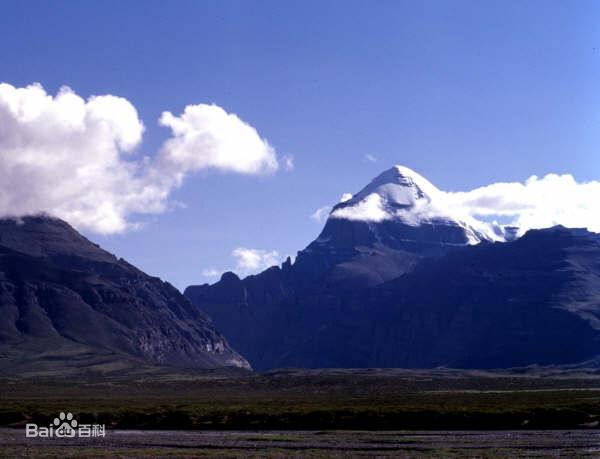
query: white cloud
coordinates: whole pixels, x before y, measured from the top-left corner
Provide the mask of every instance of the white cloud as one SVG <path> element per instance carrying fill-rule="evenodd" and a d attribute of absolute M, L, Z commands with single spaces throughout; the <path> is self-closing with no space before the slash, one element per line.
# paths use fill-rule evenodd
<path fill-rule="evenodd" d="M 378 162 L 379 159 L 374 155 L 370 154 L 365 154 L 364 159 L 369 162 L 373 163 Z"/>
<path fill-rule="evenodd" d="M 274 250 L 270 251 L 241 247 L 239 247 L 232 251 L 232 255 L 236 260 L 236 273 L 244 275 L 259 272 L 269 267 L 280 264 L 280 257 L 278 252 Z"/>
<path fill-rule="evenodd" d="M 331 210 L 331 206 L 324 206 L 319 208 L 312 214 L 311 215 L 311 219 L 319 223 L 323 223 L 327 218 Z"/>
<path fill-rule="evenodd" d="M 309 217 L 318 223 L 322 223 L 326 221 L 332 209 L 332 206 L 322 206 L 314 211 Z M 348 201 L 354 196 L 350 193 L 343 193 L 339 201 L 341 203 Z"/>
<path fill-rule="evenodd" d="M 600 232 L 600 181 L 577 182 L 571 174 L 549 174 L 541 178 L 532 176 L 524 182 L 496 183 L 465 192 L 453 192 L 445 193 L 448 206 L 473 216 L 482 217 L 506 217 L 511 225 L 518 226 L 521 233 L 528 229 L 549 227 L 559 224 L 569 227 L 584 227 L 595 232 Z"/>
<path fill-rule="evenodd" d="M 205 168 L 249 174 L 274 172 L 278 166 L 275 150 L 251 126 L 216 105 L 188 105 L 180 116 L 164 112 L 159 123 L 170 128 L 173 133 L 155 157 L 136 158 L 136 149 L 141 143 L 144 127 L 134 106 L 126 99 L 109 95 L 93 96 L 85 100 L 65 86 L 54 96 L 47 94 L 41 85 L 35 84 L 22 88 L 0 83 L 0 216 L 18 216 L 43 212 L 62 218 L 79 228 L 102 233 L 120 232 L 135 225 L 129 221 L 132 214 L 154 214 L 164 212 L 170 205 L 169 194 L 190 173 Z"/>
<path fill-rule="evenodd" d="M 392 215 L 385 210 L 382 197 L 379 194 L 373 193 L 354 205 L 337 209 L 331 214 L 337 218 L 341 218 L 351 220 L 369 221 L 378 222 L 392 218 Z"/>
<path fill-rule="evenodd" d="M 162 167 L 172 167 L 177 173 L 181 174 L 206 168 L 214 168 L 248 174 L 253 174 L 276 171 L 278 167 L 275 151 L 266 140 L 261 138 L 255 128 L 244 122 L 235 114 L 228 113 L 222 108 L 216 105 L 199 104 L 186 106 L 181 116 L 175 116 L 170 112 L 164 112 L 159 121 L 160 125 L 170 128 L 173 136 L 164 143 L 159 158 Z"/>
<path fill-rule="evenodd" d="M 227 271 L 234 271 L 241 277 L 258 273 L 272 266 L 280 265 L 282 260 L 278 252 L 274 250 L 269 251 L 265 250 L 242 247 L 238 247 L 231 252 L 231 255 L 234 260 L 235 266 L 231 268 L 220 270 L 211 267 L 202 271 L 202 276 L 208 278 L 218 278 L 223 273 Z"/>

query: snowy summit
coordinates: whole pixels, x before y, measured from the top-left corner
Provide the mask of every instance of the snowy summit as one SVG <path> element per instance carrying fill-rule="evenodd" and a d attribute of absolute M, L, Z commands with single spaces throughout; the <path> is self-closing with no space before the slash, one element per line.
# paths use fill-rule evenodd
<path fill-rule="evenodd" d="M 464 228 L 468 244 L 476 244 L 484 240 L 504 240 L 501 228 L 475 219 L 467 215 L 461 215 L 461 211 L 452 208 L 445 192 L 441 191 L 425 178 L 416 172 L 405 166 L 397 165 L 380 174 L 359 192 L 350 199 L 338 204 L 333 210 L 329 218 L 378 223 L 385 221 L 392 221 L 416 227 L 425 224 L 455 225 Z"/>

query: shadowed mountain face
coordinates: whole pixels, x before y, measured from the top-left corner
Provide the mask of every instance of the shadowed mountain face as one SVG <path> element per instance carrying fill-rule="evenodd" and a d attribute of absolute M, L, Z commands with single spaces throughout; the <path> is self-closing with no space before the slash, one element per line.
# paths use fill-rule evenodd
<path fill-rule="evenodd" d="M 116 258 L 79 234 L 65 222 L 47 217 L 26 217 L 19 221 L 8 219 L 0 220 L 0 369 L 4 372 L 32 368 L 52 370 L 53 366 L 103 366 L 158 364 L 203 368 L 227 366 L 248 367 L 247 362 L 235 352 L 215 329 L 210 319 L 169 284 L 147 275 L 121 259 Z"/>
<path fill-rule="evenodd" d="M 419 220 L 410 215 L 392 213 L 393 217 L 376 222 L 330 217 L 320 237 L 299 254 L 294 265 L 290 261 L 243 280 L 227 272 L 217 284 L 188 287 L 185 293 L 195 304 L 207 311 L 235 348 L 241 351 L 256 369 L 283 367 L 437 367 L 489 368 L 541 364 L 562 364 L 579 362 L 597 357 L 600 346 L 600 251 L 599 236 L 586 231 L 561 228 L 531 231 L 519 239 L 509 242 L 490 242 L 485 235 L 459 221 L 438 216 Z M 382 208 L 389 213 L 390 198 L 382 199 Z M 413 209 L 409 201 L 404 209 Z"/>

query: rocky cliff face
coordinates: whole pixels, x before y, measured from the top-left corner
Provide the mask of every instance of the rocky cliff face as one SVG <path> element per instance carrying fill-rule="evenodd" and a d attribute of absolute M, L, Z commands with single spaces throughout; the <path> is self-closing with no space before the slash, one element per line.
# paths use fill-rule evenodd
<path fill-rule="evenodd" d="M 94 360 L 98 356 L 112 363 L 121 359 L 131 359 L 150 364 L 207 368 L 227 366 L 248 367 L 247 362 L 231 348 L 223 336 L 216 331 L 210 319 L 168 283 L 147 275 L 125 261 L 115 257 L 84 238 L 65 222 L 47 217 L 26 217 L 18 221 L 7 219 L 0 220 L 0 365 L 4 370 L 23 361 L 73 359 Z"/>
<path fill-rule="evenodd" d="M 435 199 L 435 189 L 421 178 L 399 167 L 386 172 L 348 201 L 335 206 L 320 236 L 291 262 L 242 279 L 228 272 L 217 284 L 187 287 L 185 295 L 212 316 L 216 324 L 257 369 L 284 367 L 428 367 L 443 366 L 481 368 L 578 362 L 596 357 L 599 342 L 600 248 L 598 236 L 586 231 L 561 228 L 533 231 L 512 242 L 493 242 L 506 239 L 501 231 L 493 235 L 427 204 Z"/>

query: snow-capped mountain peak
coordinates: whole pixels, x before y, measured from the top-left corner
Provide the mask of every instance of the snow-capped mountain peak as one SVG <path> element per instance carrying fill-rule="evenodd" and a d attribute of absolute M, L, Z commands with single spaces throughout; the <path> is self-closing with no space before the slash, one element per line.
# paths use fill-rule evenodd
<path fill-rule="evenodd" d="M 390 221 L 415 227 L 425 224 L 430 225 L 450 225 L 464 228 L 467 244 L 476 244 L 484 240 L 503 240 L 503 236 L 498 230 L 487 223 L 479 221 L 467 215 L 462 215 L 455 209 L 450 208 L 446 195 L 425 178 L 416 172 L 405 166 L 397 165 L 385 171 L 375 178 L 365 187 L 350 199 L 336 205 L 331 213 L 330 218 L 377 223 L 385 221 Z"/>
<path fill-rule="evenodd" d="M 397 165 L 385 171 L 375 178 L 365 187 L 350 199 L 338 204 L 330 215 L 334 218 L 344 218 L 349 220 L 378 221 L 397 219 L 405 220 L 407 224 L 417 225 L 424 220 L 429 220 L 441 212 L 435 212 L 434 208 L 440 203 L 442 194 L 435 186 L 421 175 L 406 167 Z"/>
<path fill-rule="evenodd" d="M 398 205 L 410 206 L 414 205 L 416 201 L 424 199 L 430 201 L 432 195 L 439 193 L 438 189 L 426 179 L 419 174 L 406 167 L 397 165 L 385 171 L 375 178 L 364 188 L 351 199 L 356 202 L 363 199 L 372 193 L 376 193 L 389 202 Z"/>

